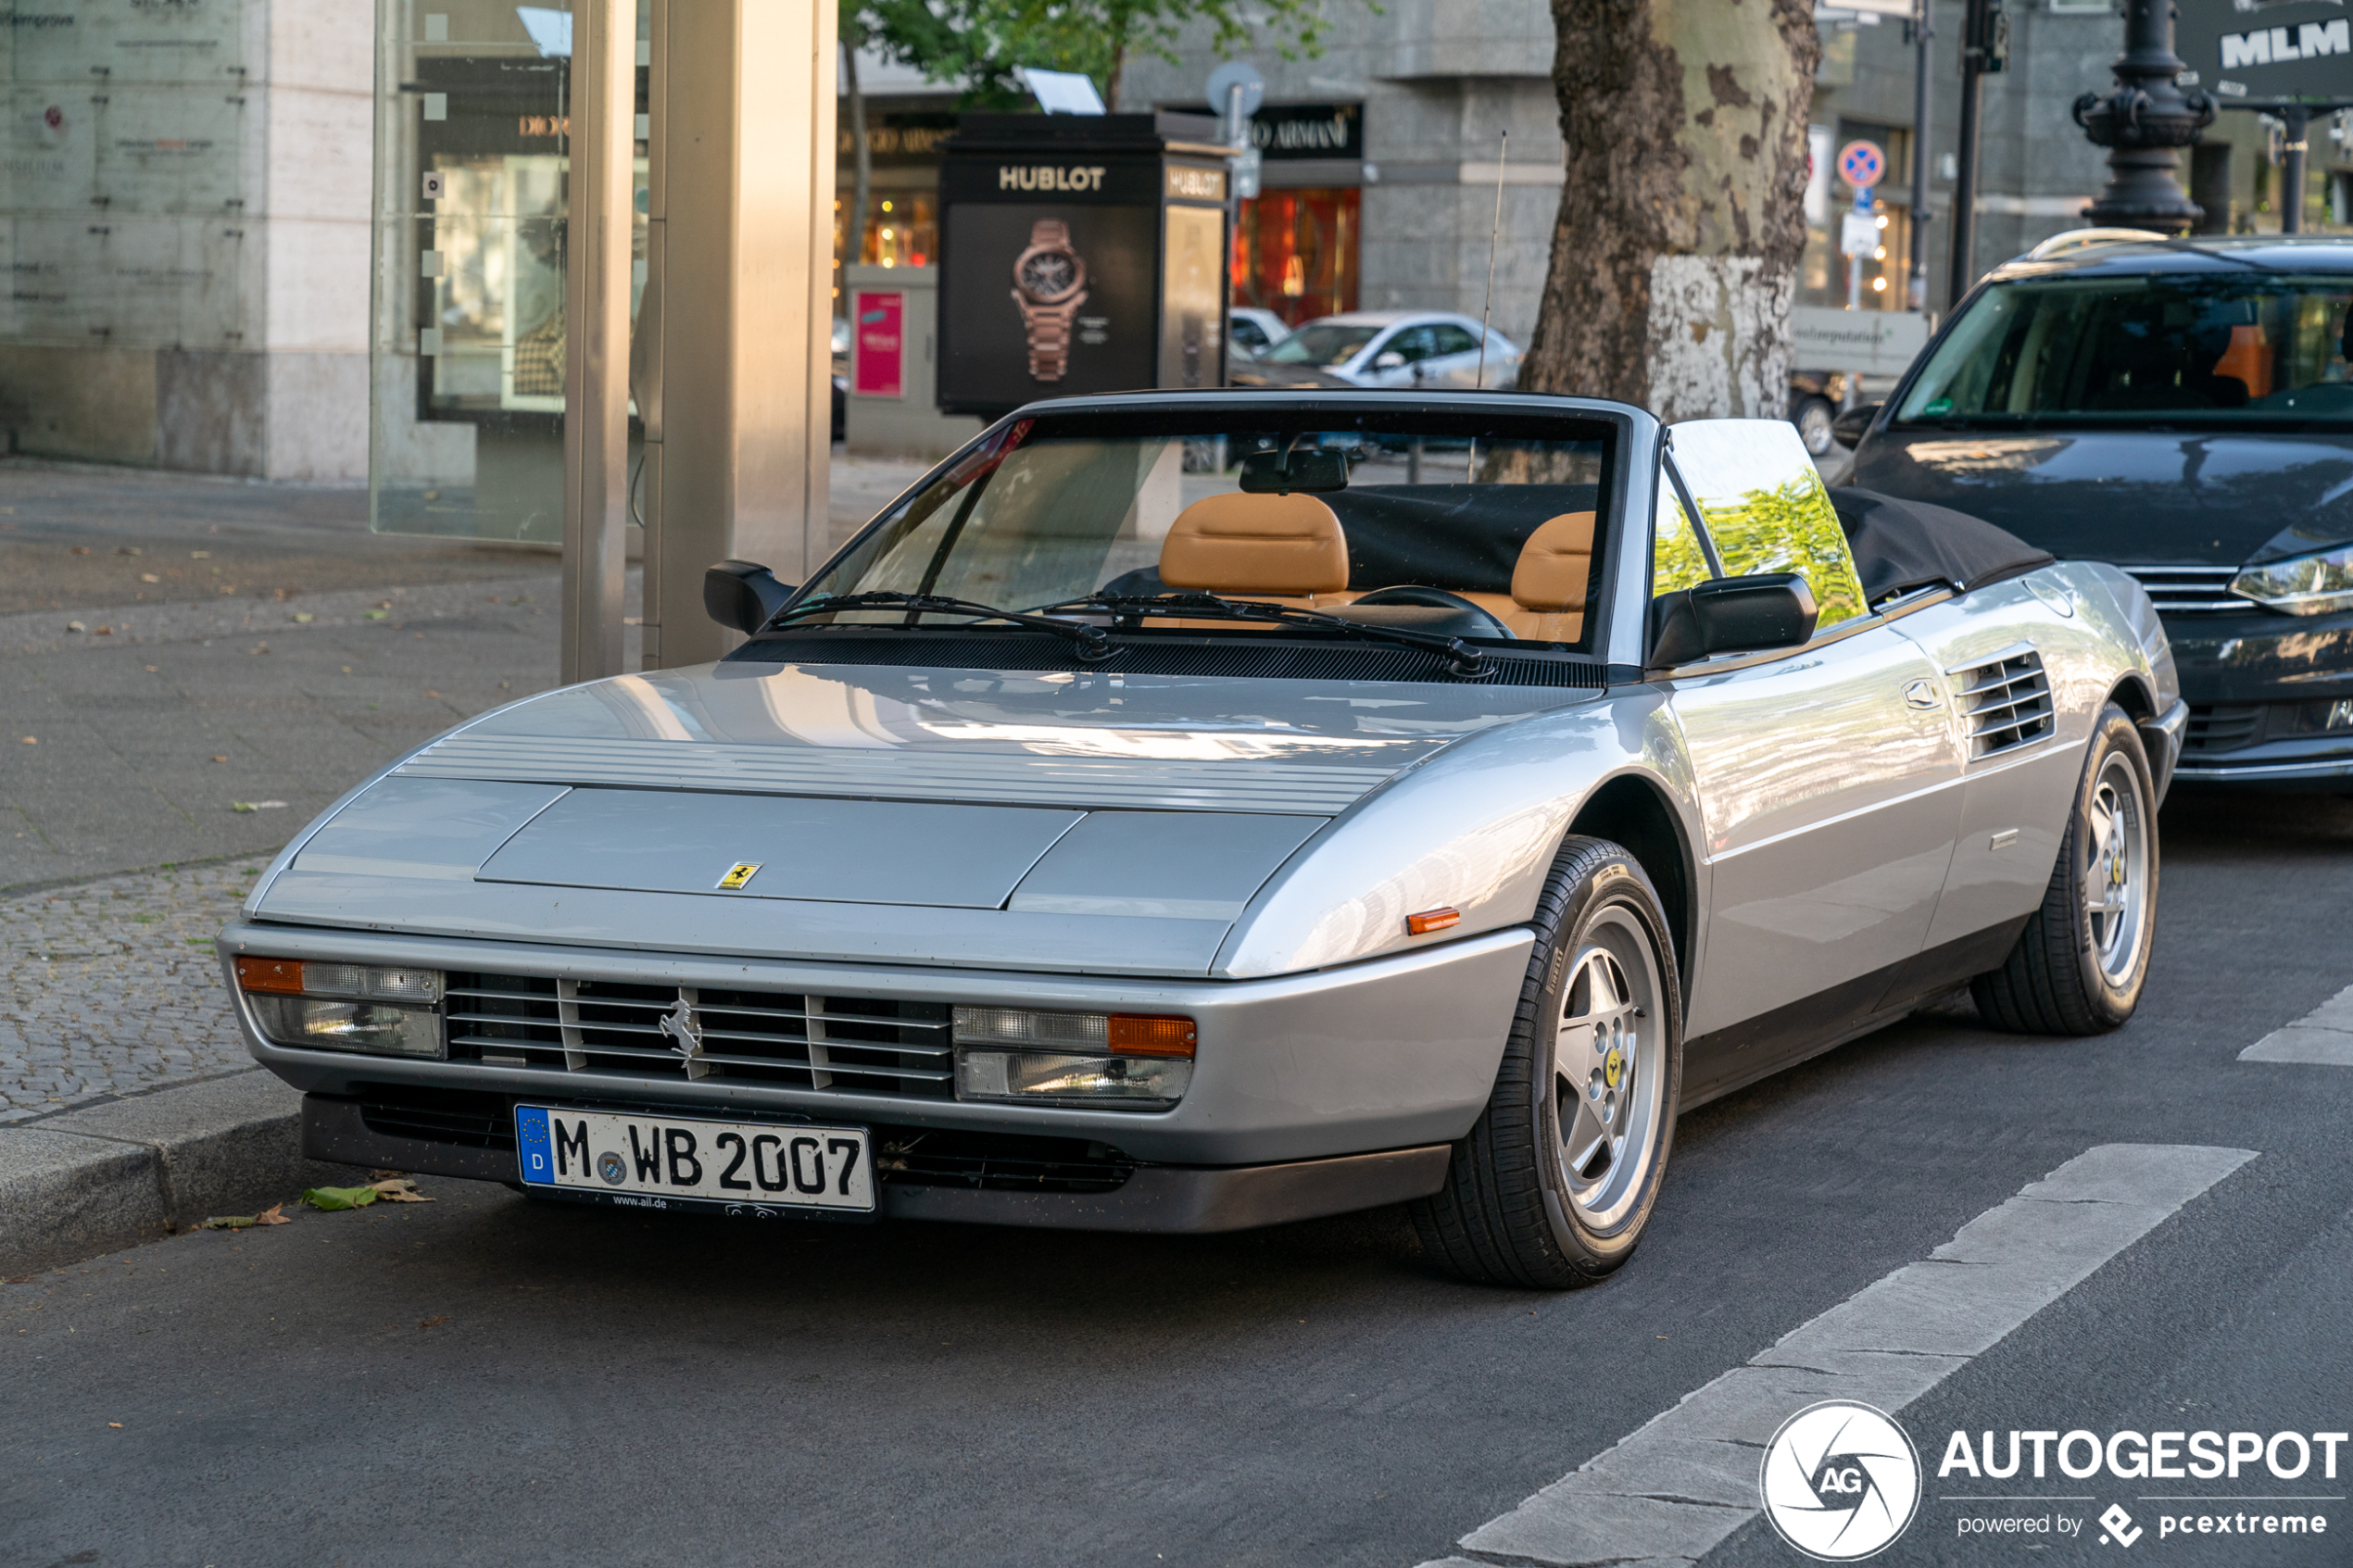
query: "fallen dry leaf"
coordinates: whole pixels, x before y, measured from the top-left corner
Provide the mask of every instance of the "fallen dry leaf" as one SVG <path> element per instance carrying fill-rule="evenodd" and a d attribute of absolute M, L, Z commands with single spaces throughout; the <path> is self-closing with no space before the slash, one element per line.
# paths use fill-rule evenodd
<path fill-rule="evenodd" d="M 80 633 L 86 630 L 84 623 L 78 621 L 71 621 L 67 623 L 67 631 Z"/>
<path fill-rule="evenodd" d="M 107 1424 L 110 1429 L 121 1429 L 123 1424 L 117 1422 L 110 1422 Z"/>
<path fill-rule="evenodd" d="M 439 1316 L 421 1320 L 419 1325 L 421 1329 L 428 1329 L 447 1323 L 451 1320 L 451 1315 L 446 1314 Z"/>
<path fill-rule="evenodd" d="M 228 759 L 227 756 L 223 755 L 216 755 L 211 757 L 210 760 L 216 763 L 225 763 Z"/>
<path fill-rule="evenodd" d="M 85 556 L 91 553 L 90 547 L 82 546 L 70 546 L 70 553 L 79 556 Z"/>
<path fill-rule="evenodd" d="M 384 1201 L 398 1202 L 431 1202 L 433 1198 L 418 1191 L 413 1181 L 404 1177 L 371 1182 L 370 1185 Z"/>
<path fill-rule="evenodd" d="M 99 625 L 93 634 L 101 636 L 112 634 L 114 629 L 109 625 Z"/>
<path fill-rule="evenodd" d="M 21 737 L 21 744 L 31 745 L 35 745 L 39 744 L 38 737 L 30 735 Z"/>
<path fill-rule="evenodd" d="M 254 1223 L 264 1226 L 286 1224 L 292 1223 L 290 1219 L 283 1213 L 283 1202 L 273 1205 L 255 1216 Z"/>

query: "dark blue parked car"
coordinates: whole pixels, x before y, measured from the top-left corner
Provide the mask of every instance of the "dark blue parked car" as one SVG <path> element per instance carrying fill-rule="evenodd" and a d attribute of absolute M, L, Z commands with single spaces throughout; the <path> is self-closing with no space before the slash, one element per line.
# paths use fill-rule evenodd
<path fill-rule="evenodd" d="M 2085 245 L 2002 266 L 1968 296 L 1886 403 L 1845 426 L 1864 425 L 1849 484 L 1969 511 L 2061 557 L 2113 561 L 2142 581 L 2164 617 L 2192 714 L 2178 778 L 2341 786 L 2353 777 L 2353 239 L 2257 236 Z"/>

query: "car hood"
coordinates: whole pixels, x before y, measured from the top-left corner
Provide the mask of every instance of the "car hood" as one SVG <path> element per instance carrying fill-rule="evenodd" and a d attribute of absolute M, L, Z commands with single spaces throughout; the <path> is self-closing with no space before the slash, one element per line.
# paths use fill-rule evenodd
<path fill-rule="evenodd" d="M 1847 483 L 1969 512 L 2060 557 L 2136 564 L 2233 565 L 2300 554 L 2353 539 L 2353 437 L 2301 433 L 2134 431 L 1972 432 L 1875 431 L 1859 446 Z"/>
<path fill-rule="evenodd" d="M 730 662 L 610 680 L 547 694 L 491 713 L 425 746 L 331 811 L 283 853 L 249 902 L 250 917 L 427 934 L 785 957 L 1119 972 L 1203 973 L 1251 901 L 1285 861 L 1357 802 L 1463 738 L 1591 696 L 1559 690 Z"/>

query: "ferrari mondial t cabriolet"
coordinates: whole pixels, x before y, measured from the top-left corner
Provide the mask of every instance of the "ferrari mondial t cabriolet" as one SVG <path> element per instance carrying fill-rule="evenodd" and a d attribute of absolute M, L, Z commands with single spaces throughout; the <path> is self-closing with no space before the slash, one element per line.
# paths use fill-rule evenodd
<path fill-rule="evenodd" d="M 887 509 L 804 585 L 738 561 L 711 570 L 706 601 L 747 639 L 717 664 L 622 676 L 522 700 L 456 728 L 354 789 L 279 855 L 219 946 L 254 1055 L 303 1092 L 306 1148 L 329 1160 L 506 1182 L 535 1198 L 739 1215 L 945 1220 L 1141 1231 L 1222 1231 L 1405 1201 L 1432 1256 L 1469 1278 L 1554 1287 L 1598 1277 L 1629 1257 L 1658 1199 L 1679 1113 L 1969 985 L 1990 1022 L 2022 1032 L 2088 1034 L 2124 1021 L 2145 985 L 2158 892 L 2157 816 L 2184 717 L 2165 638 L 2142 590 L 2112 567 L 2053 559 L 1964 515 L 1825 489 L 1792 427 L 1774 421 L 1660 423 L 1631 406 L 1554 396 L 1336 393 L 1131 395 L 1038 403 L 998 423 Z"/>

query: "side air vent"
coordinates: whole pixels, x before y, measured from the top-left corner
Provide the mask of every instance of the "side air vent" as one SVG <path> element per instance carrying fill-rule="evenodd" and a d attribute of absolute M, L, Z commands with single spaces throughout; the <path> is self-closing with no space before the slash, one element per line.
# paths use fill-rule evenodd
<path fill-rule="evenodd" d="M 2045 738 L 2054 734 L 2055 721 L 2049 685 L 2038 653 L 2021 645 L 1985 663 L 1951 671 L 1967 730 L 1970 759 L 1975 760 Z"/>

